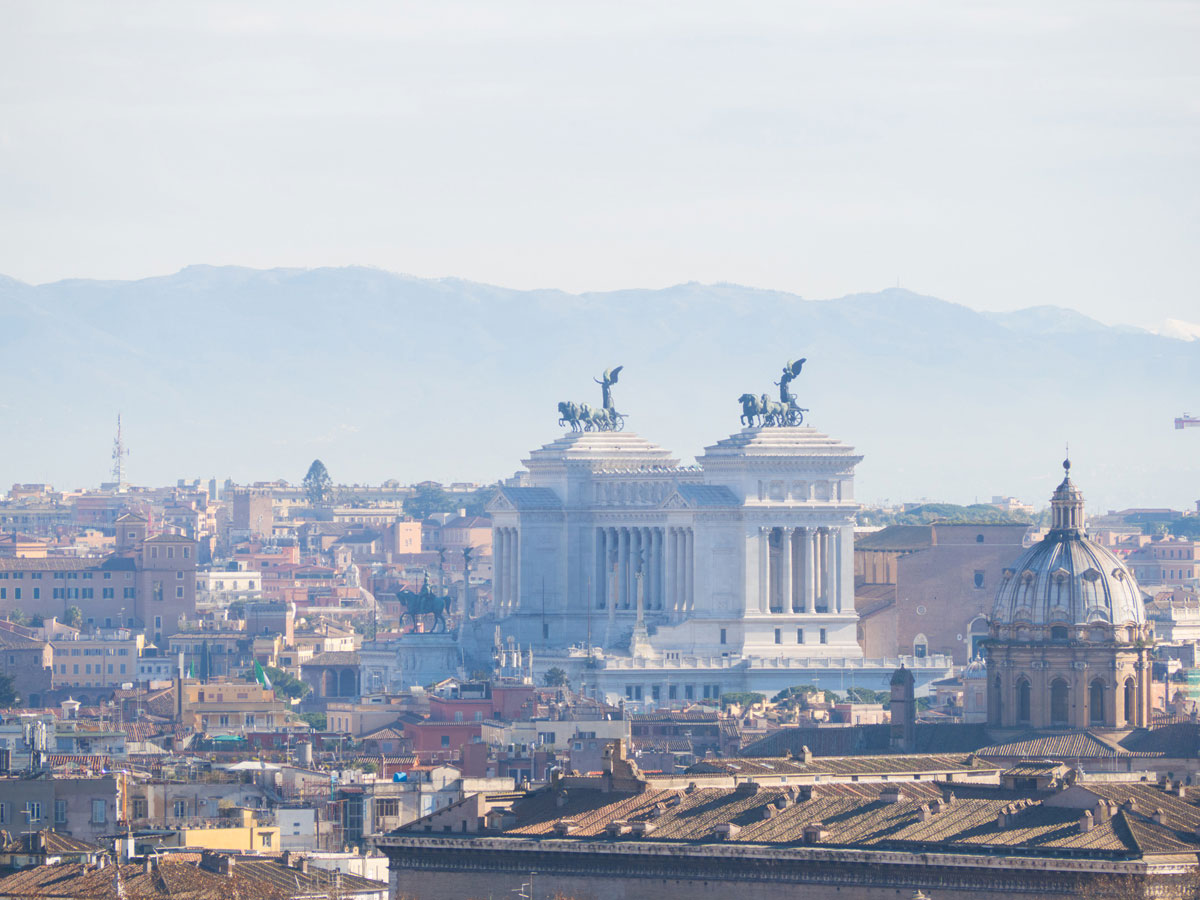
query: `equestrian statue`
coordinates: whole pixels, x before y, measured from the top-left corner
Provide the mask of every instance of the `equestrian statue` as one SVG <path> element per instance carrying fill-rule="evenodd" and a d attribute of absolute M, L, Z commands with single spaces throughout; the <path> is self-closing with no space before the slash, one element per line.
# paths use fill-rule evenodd
<path fill-rule="evenodd" d="M 440 623 L 442 633 L 448 630 L 445 615 L 449 608 L 449 604 L 446 598 L 436 595 L 432 592 L 427 575 L 419 593 L 403 589 L 396 593 L 397 600 L 404 606 L 404 612 L 401 616 L 401 625 L 406 615 L 410 618 L 415 628 L 419 618 L 432 614 L 434 619 L 431 632 L 436 632 Z"/>

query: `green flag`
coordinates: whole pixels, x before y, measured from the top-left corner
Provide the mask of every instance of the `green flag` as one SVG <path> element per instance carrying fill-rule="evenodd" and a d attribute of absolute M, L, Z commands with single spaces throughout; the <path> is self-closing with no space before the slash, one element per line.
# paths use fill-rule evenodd
<path fill-rule="evenodd" d="M 265 689 L 272 689 L 272 685 L 270 680 L 260 663 L 256 660 L 254 663 L 254 672 L 255 680 Z"/>

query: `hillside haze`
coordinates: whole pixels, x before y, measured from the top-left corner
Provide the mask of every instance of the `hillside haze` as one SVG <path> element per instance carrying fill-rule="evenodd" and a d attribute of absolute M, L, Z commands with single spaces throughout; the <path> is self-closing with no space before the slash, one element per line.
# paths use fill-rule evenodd
<path fill-rule="evenodd" d="M 128 282 L 73 280 L 32 287 L 0 276 L 0 339 L 6 387 L 0 407 L 9 437 L 0 456 L 0 483 L 48 481 L 63 489 L 108 481 L 115 415 L 123 413 L 132 482 L 151 485 L 192 477 L 299 481 L 313 457 L 322 457 L 336 481 L 490 480 L 512 474 L 529 450 L 560 435 L 555 404 L 563 398 L 599 404 L 594 377 L 614 365 L 625 365 L 614 396 L 631 429 L 675 451 L 685 462 L 739 426 L 739 394 L 772 392 L 784 361 L 804 355 L 809 360 L 794 387 L 815 426 L 855 445 L 867 457 L 859 469 L 858 496 L 864 500 L 933 498 L 964 503 L 1006 493 L 1043 506 L 1057 479 L 1066 441 L 1090 509 L 1191 504 L 1200 493 L 1200 430 L 1173 431 L 1174 416 L 1200 409 L 1200 342 L 1107 326 L 1068 309 L 1050 306 L 995 315 L 898 289 L 820 301 L 739 286 L 687 284 L 664 289 L 573 295 L 556 291 L 517 291 L 451 279 L 423 280 L 365 268 L 266 271 L 195 266 L 170 276 Z"/>

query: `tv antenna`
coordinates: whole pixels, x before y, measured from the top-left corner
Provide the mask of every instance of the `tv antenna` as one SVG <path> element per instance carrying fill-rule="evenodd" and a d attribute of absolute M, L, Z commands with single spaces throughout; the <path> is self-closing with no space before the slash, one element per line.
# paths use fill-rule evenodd
<path fill-rule="evenodd" d="M 117 415 L 117 427 L 112 454 L 113 464 L 112 475 L 118 490 L 125 485 L 124 472 L 124 458 L 129 455 L 129 451 L 123 444 L 122 434 L 121 413 Z"/>

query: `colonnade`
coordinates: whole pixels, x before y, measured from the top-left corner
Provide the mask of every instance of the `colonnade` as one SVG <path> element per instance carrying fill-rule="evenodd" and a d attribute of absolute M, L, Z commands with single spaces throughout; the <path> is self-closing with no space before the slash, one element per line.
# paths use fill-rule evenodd
<path fill-rule="evenodd" d="M 493 602 L 498 612 L 505 613 L 512 612 L 517 608 L 519 598 L 520 542 L 518 529 L 511 527 L 498 527 L 493 529 Z"/>
<path fill-rule="evenodd" d="M 685 527 L 614 526 L 597 528 L 595 532 L 594 556 L 596 568 L 593 582 L 596 609 L 627 610 L 636 607 L 638 574 L 641 574 L 644 609 L 680 613 L 690 611 L 694 605 L 694 531 Z"/>
<path fill-rule="evenodd" d="M 845 547 L 842 529 L 833 527 L 779 527 L 761 526 L 757 536 L 759 572 L 758 611 L 762 614 L 781 614 L 842 612 L 841 587 L 843 561 L 852 548 Z"/>

